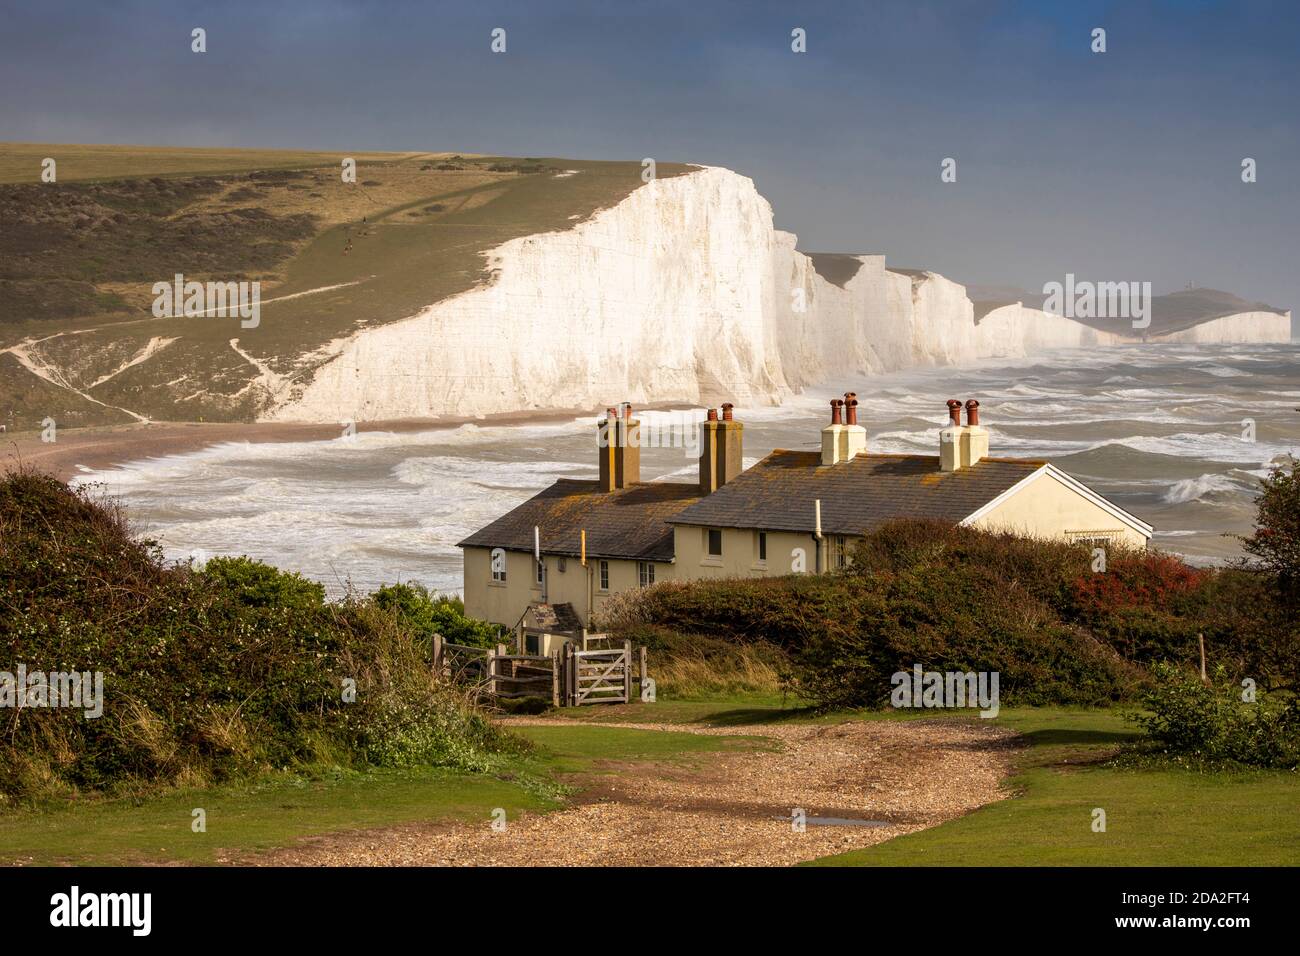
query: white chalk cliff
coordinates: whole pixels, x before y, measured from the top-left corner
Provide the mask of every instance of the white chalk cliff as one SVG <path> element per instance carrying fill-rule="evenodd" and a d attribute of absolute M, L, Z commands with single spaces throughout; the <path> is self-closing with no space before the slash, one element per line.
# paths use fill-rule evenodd
<path fill-rule="evenodd" d="M 1280 314 L 1271 312 L 1253 311 L 1216 318 L 1188 328 L 1161 336 L 1159 341 L 1177 344 L 1254 343 L 1286 342 L 1290 340 L 1290 314 Z"/>
<path fill-rule="evenodd" d="M 307 381 L 279 394 L 262 419 L 331 421 L 474 415 L 547 408 L 594 408 L 613 401 L 778 403 L 791 392 L 845 375 L 1020 357 L 1048 348 L 1114 344 L 1118 337 L 1067 319 L 1015 304 L 992 310 L 977 323 L 965 287 L 934 273 L 904 273 L 887 270 L 884 255 L 837 257 L 851 274 L 838 285 L 817 272 L 812 258 L 795 250 L 796 236 L 774 229 L 772 209 L 748 178 L 722 168 L 702 168 L 692 173 L 649 183 L 567 231 L 528 236 L 504 243 L 488 256 L 492 278 L 481 287 L 431 305 L 412 318 L 356 333 Z M 1187 331 L 1187 341 L 1289 341 L 1289 316 L 1254 313 L 1224 318 Z"/>

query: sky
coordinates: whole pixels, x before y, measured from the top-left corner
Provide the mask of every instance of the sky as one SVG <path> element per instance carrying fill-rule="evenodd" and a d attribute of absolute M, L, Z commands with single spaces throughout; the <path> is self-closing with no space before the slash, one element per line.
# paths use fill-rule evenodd
<path fill-rule="evenodd" d="M 805 252 L 884 253 L 892 265 L 932 269 L 964 283 L 1034 289 L 1068 274 L 1096 281 L 1150 281 L 1157 295 L 1194 284 L 1290 309 L 1300 302 L 1300 2 L 1181 0 L 968 0 L 880 2 L 564 2 L 348 2 L 344 0 L 93 2 L 0 0 L 0 141 L 125 143 L 341 150 L 443 150 L 511 155 L 678 161 L 725 166 L 751 177 Z M 190 51 L 194 27 L 207 30 L 207 53 Z M 806 30 L 806 53 L 792 52 L 791 30 Z M 956 182 L 940 181 L 945 158 L 956 159 Z M 1241 163 L 1256 161 L 1257 182 L 1242 183 Z M 506 52 L 490 50 L 495 28 L 506 30 Z M 1105 29 L 1106 52 L 1092 52 L 1095 28 Z"/>

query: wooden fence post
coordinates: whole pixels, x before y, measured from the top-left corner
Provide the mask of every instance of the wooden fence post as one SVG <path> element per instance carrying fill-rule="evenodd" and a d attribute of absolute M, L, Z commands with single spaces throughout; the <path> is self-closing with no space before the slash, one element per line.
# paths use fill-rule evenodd
<path fill-rule="evenodd" d="M 558 708 L 560 705 L 561 681 L 561 675 L 560 671 L 561 665 L 560 651 L 552 651 L 551 655 L 552 669 L 552 687 L 551 691 L 552 701 L 552 706 Z"/>
<path fill-rule="evenodd" d="M 623 642 L 623 701 L 626 705 L 631 702 L 631 686 L 632 664 L 631 643 L 629 639 Z"/>
<path fill-rule="evenodd" d="M 443 647 L 443 640 L 440 634 L 435 633 L 432 638 L 432 665 L 433 673 L 439 677 L 443 677 L 443 656 L 444 652 Z"/>
<path fill-rule="evenodd" d="M 641 645 L 638 650 L 639 664 L 639 684 L 644 685 L 647 678 L 647 649 L 645 645 Z"/>
<path fill-rule="evenodd" d="M 565 649 L 566 658 L 565 665 L 565 679 L 566 683 L 565 690 L 567 706 L 577 706 L 577 660 L 572 642 L 565 642 Z"/>

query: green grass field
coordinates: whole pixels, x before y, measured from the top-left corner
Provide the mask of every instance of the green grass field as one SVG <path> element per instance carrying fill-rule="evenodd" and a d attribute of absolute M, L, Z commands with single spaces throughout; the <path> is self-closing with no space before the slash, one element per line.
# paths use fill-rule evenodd
<path fill-rule="evenodd" d="M 91 801 L 77 807 L 0 812 L 0 864 L 51 865 L 127 865 L 163 863 L 210 864 L 293 843 L 297 839 L 338 831 L 435 821 L 483 821 L 487 826 L 494 808 L 504 808 L 509 818 L 524 810 L 537 811 L 561 807 L 559 775 L 569 781 L 600 772 L 602 760 L 680 761 L 713 750 L 757 747 L 761 740 L 576 725 L 569 727 L 521 727 L 518 732 L 538 747 L 510 778 L 432 770 L 388 771 L 338 775 L 316 780 L 289 779 L 168 794 L 140 800 L 126 798 Z M 206 811 L 206 833 L 191 832 L 194 808 Z"/>
<path fill-rule="evenodd" d="M 995 720 L 1024 734 L 1030 744 L 1009 784 L 1020 794 L 938 827 L 869 848 L 819 860 L 812 865 L 853 866 L 1032 866 L 1055 865 L 1130 866 L 1245 866 L 1300 865 L 1300 779 L 1296 774 L 1277 772 L 1239 772 L 1200 773 L 1179 769 L 1125 769 L 1105 765 L 1117 745 L 1135 734 L 1118 712 L 1046 708 L 1006 710 Z M 1092 832 L 1094 808 L 1106 812 L 1106 832 Z"/>
<path fill-rule="evenodd" d="M 748 696 L 703 700 L 661 700 L 655 704 L 559 711 L 572 725 L 516 727 L 537 749 L 509 779 L 438 771 L 385 771 L 174 793 L 144 800 L 104 799 L 76 807 L 0 813 L 0 863 L 65 864 L 213 863 L 334 831 L 435 821 L 489 820 L 492 809 L 541 811 L 562 806 L 560 781 L 579 788 L 593 775 L 614 772 L 604 761 L 692 762 L 713 751 L 770 747 L 763 736 L 723 737 L 631 729 L 611 722 L 700 723 L 715 726 L 853 720 L 931 719 L 925 715 L 874 712 L 819 714 L 770 696 Z M 993 865 L 1202 866 L 1300 865 L 1300 781 L 1295 774 L 1256 772 L 1199 773 L 1178 769 L 1127 768 L 1108 765 L 1117 747 L 1135 733 L 1118 711 L 1053 708 L 1005 710 L 996 720 L 1024 735 L 1029 744 L 1008 783 L 1017 795 L 940 826 L 870 848 L 812 862 L 824 866 Z M 197 806 L 207 810 L 207 833 L 191 833 L 191 811 Z M 1093 808 L 1106 810 L 1106 833 L 1092 832 Z"/>
<path fill-rule="evenodd" d="M 1023 708 L 1004 710 L 995 721 L 1024 735 L 1030 747 L 1017 762 L 1016 775 L 1007 783 L 1018 795 L 936 828 L 870 848 L 816 861 L 810 865 L 848 866 L 893 865 L 1084 865 L 1165 866 L 1300 865 L 1300 775 L 1277 772 L 1198 773 L 1180 769 L 1124 768 L 1107 766 L 1120 744 L 1137 736 L 1134 728 L 1118 710 Z M 931 719 L 933 711 L 858 711 L 851 713 L 820 713 L 778 696 L 742 695 L 715 699 L 661 700 L 657 703 L 560 711 L 559 715 L 589 724 L 616 720 L 667 723 L 697 722 L 713 726 L 791 722 L 831 723 L 846 720 L 898 720 Z M 1092 832 L 1092 809 L 1106 810 L 1107 832 Z"/>
<path fill-rule="evenodd" d="M 283 781 L 251 787 L 225 787 L 173 794 L 144 800 L 106 800 L 71 809 L 11 812 L 0 815 L 0 863 L 40 865 L 132 865 L 171 862 L 210 864 L 247 853 L 284 846 L 298 839 L 346 829 L 388 826 L 423 820 L 487 820 L 493 808 L 503 807 L 511 817 L 521 810 L 539 810 L 555 805 L 543 795 L 519 784 L 486 776 L 433 771 L 378 772 L 314 781 Z M 199 807 L 206 812 L 206 833 L 192 833 L 192 811 Z"/>
<path fill-rule="evenodd" d="M 142 145 L 0 143 L 0 183 L 40 183 L 41 163 L 47 157 L 55 159 L 58 181 L 113 180 L 134 177 L 215 175 L 265 169 L 291 169 L 337 165 L 343 155 L 366 161 L 394 160 L 414 156 L 432 154 L 377 152 L 280 150 L 166 147 Z"/>
<path fill-rule="evenodd" d="M 764 746 L 763 738 L 747 736 L 725 737 L 623 728 L 606 724 L 587 725 L 576 724 L 572 726 L 527 726 L 514 728 L 516 732 L 540 746 L 547 755 L 552 772 L 574 773 L 589 772 L 595 760 L 638 761 L 676 759 L 686 759 L 697 754 L 720 751 L 741 750 Z"/>

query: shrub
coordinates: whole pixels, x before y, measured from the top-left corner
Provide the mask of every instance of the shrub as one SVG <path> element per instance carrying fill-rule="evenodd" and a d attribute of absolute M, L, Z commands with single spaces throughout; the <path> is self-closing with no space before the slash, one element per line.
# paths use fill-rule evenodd
<path fill-rule="evenodd" d="M 656 694 L 668 697 L 704 697 L 759 693 L 774 694 L 782 690 L 782 675 L 789 671 L 789 659 L 780 649 L 766 642 L 740 642 L 702 635 L 684 635 L 659 626 L 632 626 L 620 632 L 619 637 L 648 649 L 648 675 L 655 680 Z"/>
<path fill-rule="evenodd" d="M 601 626 L 615 633 L 642 622 L 657 625 L 672 631 L 748 641 L 762 640 L 783 648 L 797 647 L 815 630 L 834 620 L 837 609 L 844 610 L 854 597 L 831 577 L 810 575 L 767 579 L 711 579 L 683 582 L 670 581 L 614 596 L 604 607 Z"/>
<path fill-rule="evenodd" d="M 1300 690 L 1300 618 L 1279 598 L 1276 574 L 1249 568 L 1197 569 L 1161 552 L 1109 547 L 1105 572 L 1092 572 L 1090 549 L 1069 543 L 1035 540 L 935 522 L 906 520 L 887 523 L 861 541 L 848 568 L 831 574 L 666 583 L 620 596 L 607 606 L 608 627 L 618 633 L 644 625 L 741 643 L 768 642 L 787 651 L 793 663 L 784 685 L 830 706 L 859 706 L 887 699 L 891 674 L 919 663 L 930 670 L 997 670 L 1007 703 L 1096 703 L 1133 696 L 1150 677 L 1141 665 L 1198 662 L 1202 635 L 1210 663 L 1222 664 L 1235 679 L 1250 677 L 1266 690 Z"/>
<path fill-rule="evenodd" d="M 1296 458 L 1288 456 L 1288 463 L 1275 466 L 1261 483 L 1260 494 L 1256 500 L 1257 512 L 1254 534 L 1242 539 L 1244 549 L 1257 560 L 1260 566 L 1277 577 L 1279 592 L 1288 606 L 1294 608 L 1300 601 L 1300 476 L 1296 472 Z"/>
<path fill-rule="evenodd" d="M 0 670 L 103 672 L 103 716 L 88 720 L 81 710 L 40 708 L 0 709 L 0 765 L 15 771 L 0 775 L 0 800 L 181 784 L 196 785 L 275 769 L 424 763 L 480 770 L 507 756 L 513 744 L 430 674 L 424 642 L 400 610 L 363 597 L 327 604 L 320 585 L 247 558 L 213 559 L 201 570 L 166 565 L 154 544 L 133 539 L 119 509 L 85 491 L 74 491 L 46 476 L 20 472 L 0 480 Z M 344 699 L 345 680 L 355 682 L 355 701 Z"/>
<path fill-rule="evenodd" d="M 1257 689 L 1254 702 L 1243 701 L 1243 688 L 1230 679 L 1223 667 L 1216 670 L 1212 683 L 1203 683 L 1190 669 L 1168 664 L 1155 665 L 1155 683 L 1142 700 L 1149 713 L 1134 716 L 1147 735 L 1146 749 L 1183 763 L 1211 765 L 1229 763 L 1261 767 L 1293 769 L 1300 765 L 1300 705 L 1295 697 L 1275 697 Z"/>
<path fill-rule="evenodd" d="M 372 594 L 376 606 L 392 611 L 419 638 L 427 645 L 436 633 L 452 643 L 481 647 L 492 647 L 501 640 L 502 629 L 496 625 L 465 616 L 463 600 L 454 596 L 430 594 L 423 586 L 413 583 L 384 586 Z"/>
<path fill-rule="evenodd" d="M 1109 647 L 1061 616 L 1056 606 L 1070 603 L 1072 582 L 1089 566 L 1087 550 L 933 523 L 909 521 L 890 524 L 864 539 L 848 569 L 830 574 L 757 579 L 668 582 L 621 597 L 607 608 L 607 623 L 621 638 L 647 626 L 748 645 L 764 641 L 787 651 L 791 666 L 778 669 L 784 688 L 828 707 L 870 706 L 888 701 L 891 675 L 919 663 L 929 670 L 998 671 L 1002 701 L 1009 703 L 1098 703 L 1123 698 L 1141 675 Z"/>
<path fill-rule="evenodd" d="M 944 564 L 921 564 L 900 573 L 869 574 L 857 572 L 842 576 L 844 584 L 867 595 L 854 604 L 855 617 L 814 632 L 795 653 L 791 688 L 827 707 L 879 706 L 889 700 L 892 674 L 920 665 L 927 671 L 998 672 L 1002 704 L 1099 704 L 1123 698 L 1137 676 L 1111 650 L 1057 620 L 1049 606 L 990 569 L 968 568 L 966 574 L 956 576 Z"/>
<path fill-rule="evenodd" d="M 252 608 L 282 608 L 290 610 L 320 609 L 325 603 L 325 590 L 322 584 L 305 579 L 295 572 L 285 572 L 263 563 L 246 557 L 217 557 L 209 560 L 200 572 L 217 586 L 230 593 L 242 605 Z"/>

